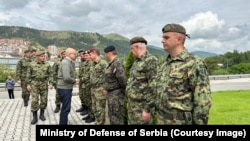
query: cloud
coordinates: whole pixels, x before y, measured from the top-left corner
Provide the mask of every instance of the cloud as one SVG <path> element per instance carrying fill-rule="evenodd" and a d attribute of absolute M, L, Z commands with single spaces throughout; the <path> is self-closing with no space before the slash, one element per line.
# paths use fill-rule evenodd
<path fill-rule="evenodd" d="M 207 11 L 209 12 L 195 14 L 194 16 L 193 16 L 187 21 L 182 22 L 182 24 L 186 27 L 187 33 L 189 33 L 190 34 L 192 38 L 196 39 L 197 38 L 206 38 L 208 39 L 215 38 L 221 33 L 222 29 L 222 28 L 225 23 L 223 20 L 219 20 L 217 14 L 211 12 L 211 11 Z"/>
<path fill-rule="evenodd" d="M 33 0 L 1 0 L 0 3 L 2 8 L 6 10 L 15 9 L 17 9 L 24 8 L 27 4 L 28 3 Z"/>

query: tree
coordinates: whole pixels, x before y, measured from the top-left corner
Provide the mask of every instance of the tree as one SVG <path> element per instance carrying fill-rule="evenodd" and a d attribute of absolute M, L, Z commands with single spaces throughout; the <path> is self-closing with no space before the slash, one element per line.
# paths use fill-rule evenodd
<path fill-rule="evenodd" d="M 6 81 L 8 75 L 11 75 L 13 79 L 14 77 L 15 79 L 15 71 L 11 69 L 8 65 L 2 64 L 0 64 L 0 82 L 3 83 Z"/>

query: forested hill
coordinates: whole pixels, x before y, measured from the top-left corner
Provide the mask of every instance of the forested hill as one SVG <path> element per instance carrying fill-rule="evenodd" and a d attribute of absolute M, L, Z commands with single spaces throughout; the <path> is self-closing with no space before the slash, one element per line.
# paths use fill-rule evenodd
<path fill-rule="evenodd" d="M 18 39 L 22 39 L 30 41 L 32 45 L 36 46 L 40 46 L 46 48 L 50 45 L 54 45 L 60 48 L 72 47 L 78 50 L 81 49 L 88 49 L 93 46 L 95 46 L 102 50 L 108 45 L 112 45 L 116 46 L 119 53 L 120 54 L 128 55 L 126 54 L 128 53 L 130 48 L 129 43 L 129 39 L 125 37 L 118 34 L 113 33 L 111 34 L 103 34 L 87 32 L 65 31 L 53 31 L 39 30 L 25 27 L 11 26 L 0 26 L 0 38 Z M 164 56 L 166 55 L 162 48 L 157 47 L 150 45 L 148 45 L 148 50 L 153 54 L 159 56 Z"/>

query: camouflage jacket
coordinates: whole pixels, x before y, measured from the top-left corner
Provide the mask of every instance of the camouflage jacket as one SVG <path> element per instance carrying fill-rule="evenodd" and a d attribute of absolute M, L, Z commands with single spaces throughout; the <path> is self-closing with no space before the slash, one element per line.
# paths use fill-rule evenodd
<path fill-rule="evenodd" d="M 31 59 L 24 57 L 20 59 L 17 64 L 16 69 L 16 80 L 20 80 L 24 81 L 26 80 L 27 72 L 29 66 L 32 61 Z"/>
<path fill-rule="evenodd" d="M 184 48 L 184 51 L 175 58 L 167 57 L 166 62 L 162 64 L 158 71 L 157 76 L 157 99 L 156 104 L 157 110 L 164 113 L 169 112 L 174 112 L 178 111 L 185 112 L 191 112 L 192 118 L 194 124 L 206 124 L 208 120 L 209 109 L 210 109 L 212 103 L 211 98 L 211 93 L 209 79 L 207 69 L 207 67 L 202 59 L 200 59 L 191 54 Z"/>
<path fill-rule="evenodd" d="M 48 83 L 48 81 L 51 85 L 53 82 L 53 77 L 51 71 L 50 65 L 48 62 L 40 63 L 36 62 L 38 61 L 32 61 L 30 64 L 30 65 L 27 72 L 27 79 L 26 77 L 27 84 L 31 84 L 32 81 L 42 81 Z"/>
<path fill-rule="evenodd" d="M 91 77 L 90 81 L 91 87 L 102 87 L 104 86 L 105 76 L 104 78 L 105 74 L 105 69 L 107 68 L 108 64 L 106 61 L 100 58 L 98 61 L 92 62 L 91 68 L 90 70 L 91 74 L 90 72 L 90 79 Z"/>
<path fill-rule="evenodd" d="M 86 61 L 85 60 L 81 60 L 81 62 L 79 64 L 79 77 L 80 83 L 79 81 L 80 85 L 79 83 L 80 86 L 82 82 L 82 79 L 80 78 L 82 78 L 84 73 L 85 73 L 84 69 L 84 65 Z"/>
<path fill-rule="evenodd" d="M 158 63 L 158 59 L 154 56 L 146 52 L 144 55 L 139 58 L 136 58 L 130 70 L 130 76 L 127 83 L 126 92 L 128 99 L 135 101 L 142 102 L 144 108 L 141 110 L 148 112 L 154 107 L 155 98 L 156 94 L 154 92 L 155 85 L 155 81 Z"/>
<path fill-rule="evenodd" d="M 55 86 L 57 82 L 58 72 L 59 66 L 62 60 L 62 59 L 58 60 L 53 64 L 53 66 L 51 67 L 51 71 L 53 79 L 53 85 Z"/>
<path fill-rule="evenodd" d="M 90 82 L 90 71 L 92 63 L 91 61 L 84 61 L 83 63 L 83 67 L 82 71 L 83 73 L 81 77 L 80 78 L 81 82 L 82 80 L 83 85 L 91 83 Z"/>
<path fill-rule="evenodd" d="M 104 88 L 105 90 L 109 90 L 113 89 L 120 88 L 125 90 L 126 86 L 126 81 L 127 81 L 126 79 L 125 68 L 121 60 L 120 60 L 116 57 L 112 62 L 111 61 L 105 71 L 105 83 Z"/>

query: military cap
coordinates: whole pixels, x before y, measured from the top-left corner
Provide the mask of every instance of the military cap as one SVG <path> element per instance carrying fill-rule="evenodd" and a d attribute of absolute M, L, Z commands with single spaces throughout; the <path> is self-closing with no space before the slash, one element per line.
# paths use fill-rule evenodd
<path fill-rule="evenodd" d="M 89 49 L 89 53 L 99 50 L 95 47 L 93 47 Z"/>
<path fill-rule="evenodd" d="M 84 50 L 82 49 L 77 52 L 79 53 L 84 52 Z"/>
<path fill-rule="evenodd" d="M 130 41 L 130 45 L 134 44 L 135 43 L 145 43 L 147 46 L 147 42 L 143 37 L 137 36 L 135 37 L 133 37 Z"/>
<path fill-rule="evenodd" d="M 37 51 L 34 47 L 33 49 L 32 47 L 31 52 L 37 52 Z"/>
<path fill-rule="evenodd" d="M 115 50 L 115 47 L 113 46 L 109 46 L 105 48 L 104 51 L 106 53 L 110 52 Z"/>
<path fill-rule="evenodd" d="M 84 54 L 89 54 L 90 53 L 89 50 L 87 50 L 82 53 Z"/>
<path fill-rule="evenodd" d="M 30 49 L 28 48 L 24 50 L 24 53 L 26 53 L 30 52 Z"/>
<path fill-rule="evenodd" d="M 36 54 L 36 56 L 41 56 L 39 55 L 45 54 L 45 51 L 37 51 Z"/>
<path fill-rule="evenodd" d="M 65 52 L 65 50 L 62 50 L 60 54 L 66 53 Z"/>
<path fill-rule="evenodd" d="M 82 50 L 84 49 L 80 50 L 79 49 L 78 53 L 88 54 L 90 52 L 87 50 Z"/>
<path fill-rule="evenodd" d="M 182 25 L 173 23 L 171 24 L 166 24 L 162 29 L 162 31 L 163 33 L 168 32 L 175 32 L 183 34 L 188 37 L 190 38 L 190 37 L 187 33 L 186 35 L 186 30 L 185 29 Z"/>

